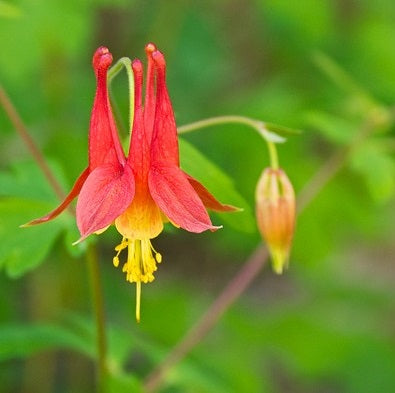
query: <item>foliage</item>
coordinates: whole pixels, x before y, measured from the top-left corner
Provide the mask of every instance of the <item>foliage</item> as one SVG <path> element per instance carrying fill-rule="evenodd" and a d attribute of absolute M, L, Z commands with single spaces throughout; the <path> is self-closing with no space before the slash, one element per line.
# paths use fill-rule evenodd
<path fill-rule="evenodd" d="M 65 191 L 86 165 L 87 132 L 95 83 L 89 64 L 93 50 L 101 44 L 111 47 L 115 56 L 143 57 L 141 47 L 152 40 L 167 54 L 169 88 L 179 125 L 218 115 L 235 114 L 303 130 L 299 135 L 288 135 L 286 144 L 278 145 L 280 162 L 299 193 L 317 170 L 339 151 L 347 164 L 299 216 L 289 271 L 277 278 L 267 268 L 200 344 L 165 377 L 161 392 L 326 392 L 365 393 L 394 390 L 395 364 L 391 315 L 395 312 L 393 247 L 395 178 L 394 137 L 395 56 L 393 49 L 395 3 L 388 1 L 267 1 L 145 2 L 141 1 L 53 2 L 0 1 L 0 35 L 3 39 L 0 61 L 0 79 Z M 21 392 L 28 385 L 31 392 L 93 391 L 94 382 L 92 362 L 96 356 L 94 319 L 91 315 L 85 264 L 86 245 L 70 246 L 78 237 L 72 213 L 67 212 L 51 223 L 27 229 L 18 226 L 56 206 L 57 199 L 4 113 L 0 110 L 0 323 L 0 377 L 3 391 Z M 111 265 L 113 247 L 119 240 L 111 229 L 103 235 L 98 246 L 109 330 L 109 391 L 142 391 L 142 381 L 186 333 L 260 241 L 254 222 L 254 191 L 260 173 L 269 161 L 264 142 L 245 125 L 223 125 L 186 134 L 181 141 L 181 167 L 203 182 L 219 199 L 245 209 L 241 212 L 213 217 L 214 222 L 225 227 L 216 233 L 193 236 L 173 229 L 157 240 L 165 256 L 154 284 L 144 287 L 142 323 L 137 326 L 133 319 L 134 292 Z M 121 124 L 126 124 L 128 106 L 124 74 L 113 83 Z M 29 377 L 49 362 L 55 365 L 45 376 L 46 381 Z"/>

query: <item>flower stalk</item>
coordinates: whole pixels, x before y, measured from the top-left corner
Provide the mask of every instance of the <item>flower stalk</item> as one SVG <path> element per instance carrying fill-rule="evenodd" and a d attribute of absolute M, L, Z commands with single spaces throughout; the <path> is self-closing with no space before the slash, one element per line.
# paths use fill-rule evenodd
<path fill-rule="evenodd" d="M 178 363 L 183 360 L 194 347 L 199 344 L 215 325 L 222 316 L 251 284 L 261 271 L 266 264 L 268 257 L 267 248 L 260 244 L 256 248 L 250 255 L 246 262 L 214 300 L 208 308 L 202 315 L 191 327 L 175 346 L 174 346 L 160 363 L 147 377 L 144 385 L 148 392 L 154 392 L 159 388 L 172 368 Z M 300 215 L 325 187 L 341 170 L 347 162 L 351 152 L 367 139 L 374 131 L 377 125 L 374 119 L 366 119 L 360 127 L 356 138 L 348 147 L 337 150 L 329 157 L 309 180 L 297 197 L 297 214 Z M 239 286 L 230 285 L 243 279 L 243 285 L 241 291 Z M 190 125 L 183 126 L 186 129 L 195 129 L 195 122 Z M 247 276 L 245 272 L 249 272 Z"/>
<path fill-rule="evenodd" d="M 129 99 L 129 130 L 131 130 L 133 125 L 134 113 L 134 78 L 133 71 L 131 65 L 131 60 L 127 57 L 122 57 L 108 70 L 108 74 L 107 79 L 111 97 L 112 95 L 111 88 L 111 84 L 113 80 L 119 73 L 123 68 L 126 70 L 128 79 Z"/>
<path fill-rule="evenodd" d="M 208 118 L 182 126 L 178 127 L 178 134 L 182 134 L 187 133 L 204 128 L 222 124 L 243 124 L 253 129 L 263 138 L 267 145 L 270 162 L 270 166 L 274 169 L 279 169 L 279 161 L 276 147 L 276 143 L 283 143 L 286 139 L 278 134 L 295 134 L 299 132 L 286 127 L 280 126 L 243 116 L 233 115 L 229 115 L 227 116 L 221 116 Z"/>
<path fill-rule="evenodd" d="M 96 329 L 97 366 L 97 377 L 98 391 L 102 393 L 105 391 L 105 385 L 108 372 L 107 363 L 107 345 L 103 294 L 101 282 L 99 264 L 96 247 L 91 242 L 87 248 L 86 256 L 87 260 L 89 276 L 91 288 L 93 308 L 94 312 Z"/>
<path fill-rule="evenodd" d="M 270 163 L 270 167 L 273 169 L 279 169 L 279 163 L 277 151 L 276 147 L 274 143 L 270 141 L 267 141 L 267 145 L 269 153 Z"/>

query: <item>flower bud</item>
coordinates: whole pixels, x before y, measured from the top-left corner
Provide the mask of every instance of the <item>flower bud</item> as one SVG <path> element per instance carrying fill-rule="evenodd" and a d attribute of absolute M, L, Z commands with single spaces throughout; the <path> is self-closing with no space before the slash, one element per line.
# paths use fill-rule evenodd
<path fill-rule="evenodd" d="M 288 260 L 294 231 L 295 219 L 295 194 L 291 183 L 283 170 L 280 169 L 266 168 L 262 173 L 257 185 L 256 192 L 256 214 L 258 226 L 262 236 L 268 246 L 271 256 L 273 269 L 277 274 L 281 274 L 284 268 L 288 268 Z"/>

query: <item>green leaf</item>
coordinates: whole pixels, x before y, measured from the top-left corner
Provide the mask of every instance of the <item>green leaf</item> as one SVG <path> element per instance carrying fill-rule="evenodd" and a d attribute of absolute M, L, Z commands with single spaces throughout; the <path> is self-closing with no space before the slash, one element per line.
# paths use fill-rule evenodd
<path fill-rule="evenodd" d="M 61 326 L 50 324 L 21 325 L 17 324 L 12 324 L 0 326 L 0 361 L 4 361 L 10 359 L 27 357 L 41 351 L 55 349 L 64 349 L 73 350 L 84 354 L 89 357 L 93 358 L 95 353 L 94 342 L 88 342 L 72 331 Z"/>
<path fill-rule="evenodd" d="M 16 278 L 38 266 L 44 259 L 49 252 L 54 241 L 64 226 L 64 221 L 60 220 L 28 228 L 20 228 L 19 226 L 29 220 L 37 216 L 39 212 L 49 211 L 52 206 L 51 204 L 20 198 L 5 198 L 0 200 L 0 217 L 2 218 L 0 222 L 0 268 L 4 267 L 9 276 Z"/>
<path fill-rule="evenodd" d="M 10 4 L 4 1 L 0 1 L 0 17 L 11 18 L 17 18 L 21 16 L 21 9 L 16 6 L 12 4 Z"/>
<path fill-rule="evenodd" d="M 369 190 L 373 198 L 378 202 L 383 202 L 387 201 L 395 195 L 395 163 L 393 158 L 389 155 L 379 150 L 375 144 L 370 143 L 366 144 L 354 153 L 351 159 L 351 164 L 354 170 L 362 174 Z"/>
<path fill-rule="evenodd" d="M 105 380 L 106 386 L 106 392 L 111 393 L 129 393 L 133 392 L 136 393 L 143 392 L 143 389 L 138 379 L 132 375 L 127 375 L 123 373 L 118 373 L 116 374 L 112 374 L 108 375 L 106 381 Z"/>
<path fill-rule="evenodd" d="M 228 213 L 220 214 L 221 219 L 232 227 L 240 231 L 247 232 L 253 232 L 255 229 L 255 222 L 250 208 L 242 196 L 237 192 L 231 179 L 219 168 L 205 157 L 189 143 L 184 140 L 180 139 L 180 148 L 181 166 L 186 172 L 198 180 L 223 203 L 231 204 L 238 207 L 242 208 L 243 212 Z"/>
<path fill-rule="evenodd" d="M 19 226 L 30 220 L 48 212 L 58 205 L 59 201 L 50 185 L 35 162 L 31 160 L 13 163 L 9 170 L 0 172 L 0 196 L 4 196 L 10 199 L 15 198 L 20 202 L 12 202 L 12 204 L 19 203 L 23 205 L 21 208 L 9 206 L 11 214 L 7 214 L 3 223 L 0 223 L 0 228 L 4 225 L 8 227 L 11 232 L 11 237 L 14 231 L 17 232 L 16 238 L 23 245 L 23 240 L 27 235 L 28 243 L 32 237 L 31 243 L 35 243 L 34 238 L 38 237 L 37 248 L 41 248 L 42 252 L 38 257 L 32 254 L 36 261 L 29 257 L 27 261 L 31 262 L 32 268 L 39 264 L 38 259 L 43 259 L 47 254 L 52 243 L 55 239 L 61 228 L 66 228 L 65 244 L 69 253 L 74 257 L 80 256 L 86 249 L 86 244 L 84 243 L 75 246 L 71 246 L 80 236 L 78 232 L 72 216 L 67 211 L 53 221 L 57 229 L 53 232 L 52 222 L 33 227 L 20 229 Z M 67 189 L 64 174 L 56 162 L 49 161 L 50 167 L 65 191 Z M 0 247 L 0 267 L 2 263 L 1 256 L 6 254 L 8 250 L 1 251 L 7 246 L 2 244 Z M 11 216 L 16 214 L 20 216 L 14 220 Z M 24 269 L 16 275 L 24 274 Z M 23 255 L 30 255 L 25 251 Z M 48 242 L 43 246 L 44 240 Z M 31 269 L 27 267 L 26 271 Z M 23 235 L 23 239 L 19 238 Z M 26 244 L 22 246 L 26 248 Z"/>
<path fill-rule="evenodd" d="M 340 144 L 348 144 L 352 139 L 357 129 L 357 127 L 349 121 L 345 119 L 338 117 L 328 113 L 317 111 L 312 112 L 308 112 L 306 116 L 308 124 L 316 129 L 332 142 Z"/>
<path fill-rule="evenodd" d="M 56 202 L 56 198 L 54 192 L 43 175 L 40 169 L 35 162 L 30 160 L 12 163 L 9 170 L 0 172 L 0 196 L 13 196 L 48 201 L 52 201 Z M 63 180 L 60 169 L 55 164 L 51 163 L 50 167 L 59 179 Z M 64 181 L 60 182 L 63 186 Z"/>
<path fill-rule="evenodd" d="M 369 95 L 365 89 L 356 82 L 352 76 L 347 73 L 344 69 L 331 58 L 325 54 L 321 52 L 314 53 L 313 59 L 315 63 L 321 71 L 339 87 L 352 96 L 356 98 L 360 102 L 361 108 L 368 110 L 372 108 L 377 105 L 374 99 Z"/>
<path fill-rule="evenodd" d="M 277 138 L 280 138 L 281 142 L 280 143 L 285 141 L 285 139 L 281 137 L 289 136 L 293 136 L 302 134 L 302 131 L 300 130 L 284 126 L 272 123 L 268 123 L 266 122 L 264 123 L 265 129 L 266 129 L 271 132 L 277 134 Z M 276 142 L 276 140 L 272 140 L 272 142 Z"/>

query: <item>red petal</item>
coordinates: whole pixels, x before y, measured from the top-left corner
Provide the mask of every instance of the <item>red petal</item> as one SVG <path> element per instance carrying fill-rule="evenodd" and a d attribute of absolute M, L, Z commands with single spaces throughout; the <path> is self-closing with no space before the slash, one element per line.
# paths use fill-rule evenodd
<path fill-rule="evenodd" d="M 136 179 L 136 183 L 142 182 L 146 182 L 148 174 L 150 155 L 150 140 L 146 134 L 145 125 L 143 119 L 142 96 L 143 74 L 143 67 L 140 60 L 136 59 L 132 63 L 134 78 L 134 83 L 135 87 L 134 94 L 134 114 L 132 134 L 130 144 L 128 160 L 134 172 Z"/>
<path fill-rule="evenodd" d="M 153 128 L 155 113 L 155 98 L 156 100 L 155 92 L 155 69 L 154 62 L 152 58 L 152 52 L 156 51 L 156 47 L 152 42 L 146 45 L 145 49 L 148 61 L 147 73 L 146 82 L 146 89 L 144 105 L 144 123 L 146 136 L 149 143 L 151 143 Z"/>
<path fill-rule="evenodd" d="M 151 160 L 162 165 L 174 165 L 179 166 L 179 153 L 178 146 L 177 131 L 174 114 L 168 92 L 165 77 L 166 66 L 163 54 L 158 51 L 152 52 L 152 57 L 155 63 L 157 72 L 157 79 L 156 106 L 154 126 L 152 138 L 151 153 Z"/>
<path fill-rule="evenodd" d="M 120 215 L 125 211 L 130 204 L 134 196 L 135 190 L 135 184 L 133 174 L 130 167 L 127 163 L 124 168 L 117 166 L 109 165 L 97 168 L 89 175 L 81 191 L 77 204 L 77 224 L 80 231 L 82 240 L 92 233 L 104 228 L 109 225 Z"/>
<path fill-rule="evenodd" d="M 86 168 L 81 174 L 76 181 L 72 189 L 61 204 L 55 209 L 46 215 L 40 218 L 33 220 L 22 226 L 29 226 L 38 224 L 43 223 L 49 221 L 53 219 L 63 212 L 71 202 L 79 193 L 83 185 L 89 174 L 89 168 Z"/>
<path fill-rule="evenodd" d="M 240 209 L 231 205 L 221 203 L 197 180 L 184 172 L 185 176 L 196 192 L 206 208 L 216 211 L 221 212 L 226 212 L 239 211 Z"/>
<path fill-rule="evenodd" d="M 89 142 L 89 166 L 91 171 L 99 166 L 103 164 L 115 164 L 119 163 L 124 164 L 125 160 L 124 154 L 120 143 L 108 96 L 107 79 L 107 71 L 112 62 L 112 56 L 106 47 L 98 48 L 93 57 L 93 66 L 95 71 L 97 82 L 97 88 L 92 111 L 90 123 Z"/>
<path fill-rule="evenodd" d="M 215 230 L 221 227 L 213 226 L 205 208 L 198 196 L 182 171 L 176 166 L 151 166 L 149 174 L 149 187 L 152 197 L 162 211 L 172 222 L 186 230 L 193 232 L 199 233 L 206 230 Z"/>

